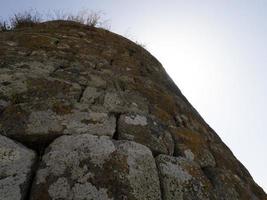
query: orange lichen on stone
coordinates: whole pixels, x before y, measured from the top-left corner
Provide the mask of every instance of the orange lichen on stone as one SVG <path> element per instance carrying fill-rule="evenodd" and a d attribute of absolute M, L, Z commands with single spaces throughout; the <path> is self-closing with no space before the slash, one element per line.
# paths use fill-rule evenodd
<path fill-rule="evenodd" d="M 215 160 L 211 152 L 210 152 L 208 143 L 201 134 L 195 131 L 189 129 L 183 128 L 172 128 L 171 131 L 175 144 L 175 155 L 181 155 L 188 158 L 190 160 L 194 160 L 199 163 L 199 165 L 203 167 L 210 166 L 214 166 L 216 165 Z"/>

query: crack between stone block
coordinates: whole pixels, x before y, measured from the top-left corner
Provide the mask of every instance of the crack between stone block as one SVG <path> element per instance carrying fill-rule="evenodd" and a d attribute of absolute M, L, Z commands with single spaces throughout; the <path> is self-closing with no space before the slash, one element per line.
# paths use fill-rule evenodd
<path fill-rule="evenodd" d="M 36 150 L 34 149 L 37 155 L 35 162 L 31 168 L 32 173 L 29 179 L 29 185 L 25 196 L 25 200 L 29 200 L 31 199 L 31 195 L 33 184 L 37 174 L 37 172 L 42 161 L 42 158 L 45 153 L 45 151 L 54 140 L 63 135 L 60 135 L 50 140 L 49 142 L 45 143 L 39 145 L 40 148 Z M 29 148 L 28 146 L 22 143 L 24 145 Z M 31 147 L 30 149 L 32 149 Z"/>
<path fill-rule="evenodd" d="M 4 136 L 6 137 L 21 144 L 26 147 L 37 152 L 38 155 L 43 155 L 45 151 L 45 150 L 53 141 L 59 137 L 63 136 L 65 134 L 56 135 L 45 138 L 42 138 L 41 142 L 30 141 L 24 138 L 24 140 L 23 141 L 23 136 L 21 137 L 7 136 L 9 135 Z"/>
<path fill-rule="evenodd" d="M 210 170 L 208 169 L 212 167 L 201 167 L 201 169 L 206 178 L 208 179 L 212 186 L 213 187 L 215 187 L 214 182 L 211 176 L 211 174 L 210 176 L 208 171 Z"/>
<path fill-rule="evenodd" d="M 119 140 L 118 123 L 119 119 L 121 114 L 119 113 L 114 113 L 115 118 L 116 120 L 115 129 L 115 133 L 113 135 L 112 139 L 117 140 Z"/>
<path fill-rule="evenodd" d="M 163 185 L 162 181 L 160 177 L 160 170 L 157 162 L 155 157 L 154 156 L 155 163 L 156 165 L 158 178 L 160 186 L 160 194 L 161 200 L 164 200 L 163 192 L 164 193 Z"/>
<path fill-rule="evenodd" d="M 170 127 L 167 128 L 167 129 L 171 137 L 173 144 L 173 153 L 169 155 L 174 156 L 178 156 L 176 150 L 174 150 L 178 147 L 176 147 L 176 143 L 177 143 L 173 134 L 171 130 L 170 131 Z"/>
<path fill-rule="evenodd" d="M 85 85 L 83 85 L 79 84 L 81 88 L 81 91 L 79 96 L 77 100 L 78 103 L 80 103 L 84 93 L 87 86 Z"/>
<path fill-rule="evenodd" d="M 111 59 L 110 62 L 111 67 L 112 66 L 114 62 L 114 59 Z"/>
<path fill-rule="evenodd" d="M 36 160 L 31 169 L 32 171 L 31 177 L 29 179 L 29 185 L 24 199 L 26 200 L 30 200 L 31 198 L 31 193 L 33 185 L 38 169 L 40 164 L 40 159 L 38 154 L 38 158 L 37 156 Z"/>
<path fill-rule="evenodd" d="M 56 67 L 55 68 L 50 74 L 50 75 L 57 72 L 59 70 L 64 69 L 64 66 L 62 65 L 60 65 Z"/>

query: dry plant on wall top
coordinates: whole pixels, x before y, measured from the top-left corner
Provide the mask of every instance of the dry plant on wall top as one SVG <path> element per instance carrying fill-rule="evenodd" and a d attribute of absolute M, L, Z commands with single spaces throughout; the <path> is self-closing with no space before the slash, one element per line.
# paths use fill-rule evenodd
<path fill-rule="evenodd" d="M 104 20 L 103 18 L 104 14 L 102 11 L 91 11 L 87 9 L 85 9 L 80 11 L 75 14 L 66 12 L 61 10 L 57 10 L 49 11 L 46 15 L 48 20 L 60 20 L 73 21 L 86 25 L 94 27 L 98 27 L 108 29 L 108 20 Z"/>
<path fill-rule="evenodd" d="M 31 27 L 35 25 L 36 24 L 40 23 L 42 21 L 42 17 L 40 13 L 38 11 L 34 10 L 30 10 L 28 11 L 20 12 L 13 15 L 10 19 L 10 24 L 11 28 L 15 29 L 16 28 L 27 27 Z"/>
<path fill-rule="evenodd" d="M 75 14 L 69 13 L 59 10 L 54 10 L 52 13 L 51 11 L 44 15 L 46 16 L 46 17 L 37 11 L 32 9 L 23 12 L 19 12 L 10 17 L 8 21 L 1 20 L 0 23 L 0 31 L 5 31 L 12 30 L 18 28 L 32 27 L 33 26 L 39 23 L 41 23 L 47 21 L 60 20 L 77 22 L 85 25 L 93 27 L 97 27 L 106 29 L 110 29 L 109 25 L 108 24 L 108 20 L 103 20 L 104 13 L 99 11 L 95 12 L 96 11 L 82 10 L 80 11 Z"/>

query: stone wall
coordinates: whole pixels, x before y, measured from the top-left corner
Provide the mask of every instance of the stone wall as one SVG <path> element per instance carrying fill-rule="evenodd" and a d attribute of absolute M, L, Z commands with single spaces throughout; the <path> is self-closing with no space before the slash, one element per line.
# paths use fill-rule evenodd
<path fill-rule="evenodd" d="M 267 199 L 266 194 L 253 180 L 249 173 L 185 98 L 158 61 L 143 48 L 124 38 L 106 30 L 89 27 L 72 22 L 54 21 L 37 25 L 31 28 L 23 28 L 0 33 L 0 200 L 60 200 L 64 199 L 87 200 L 173 200 L 179 199 L 188 200 L 192 199 L 259 200 Z"/>

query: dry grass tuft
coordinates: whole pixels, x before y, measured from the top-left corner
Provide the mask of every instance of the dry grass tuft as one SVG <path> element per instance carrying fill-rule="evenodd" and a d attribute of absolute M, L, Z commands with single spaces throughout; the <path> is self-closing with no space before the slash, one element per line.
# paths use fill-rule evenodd
<path fill-rule="evenodd" d="M 51 20 L 64 20 L 77 22 L 88 26 L 99 27 L 101 27 L 105 25 L 106 21 L 102 20 L 103 13 L 101 12 L 96 12 L 85 10 L 79 11 L 79 12 L 75 14 L 69 13 L 64 12 L 64 11 L 57 10 L 47 14 L 47 18 Z"/>
<path fill-rule="evenodd" d="M 5 21 L 0 21 L 0 32 L 3 31 L 7 31 L 9 29 L 8 26 Z"/>
<path fill-rule="evenodd" d="M 25 27 L 31 27 L 35 25 L 36 24 L 40 23 L 42 20 L 41 14 L 38 12 L 34 10 L 28 10 L 30 11 L 26 11 L 14 14 L 10 19 L 10 25 L 11 29 L 13 29 Z"/>
<path fill-rule="evenodd" d="M 67 13 L 63 11 L 57 10 L 46 14 L 45 17 L 37 11 L 32 9 L 27 11 L 17 13 L 10 17 L 9 20 L 5 21 L 0 21 L 0 31 L 6 31 L 15 29 L 20 28 L 31 27 L 42 22 L 49 21 L 57 20 L 72 21 L 89 26 L 94 27 L 99 27 L 107 29 L 110 29 L 107 25 L 107 20 L 102 20 L 103 13 L 101 12 L 96 12 L 85 10 L 79 11 L 77 14 Z"/>

